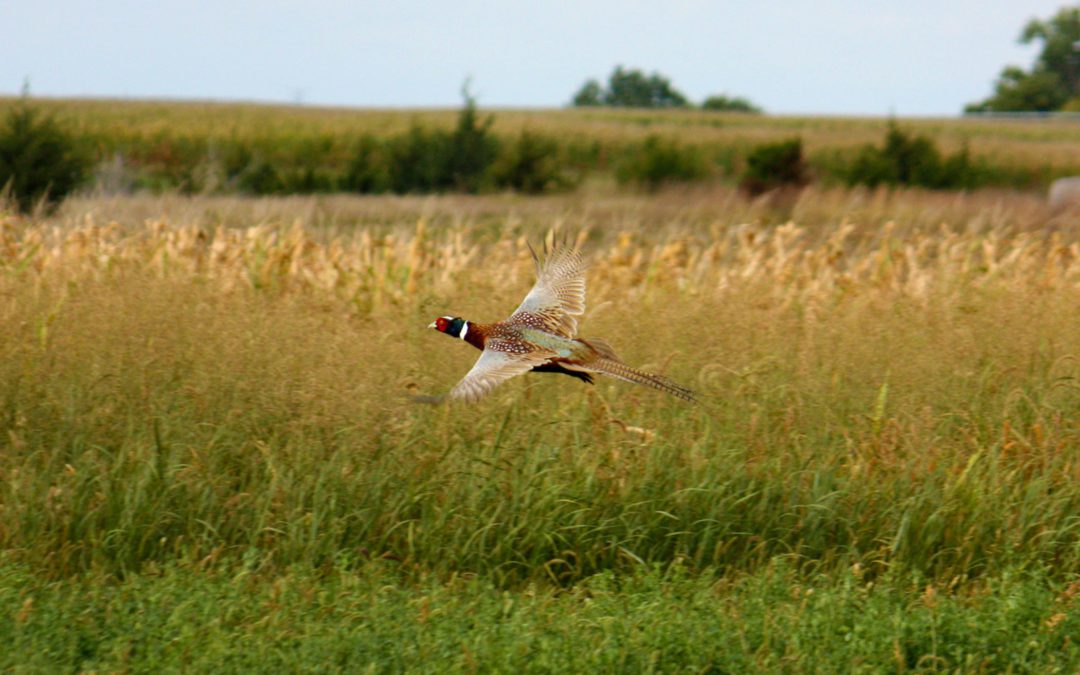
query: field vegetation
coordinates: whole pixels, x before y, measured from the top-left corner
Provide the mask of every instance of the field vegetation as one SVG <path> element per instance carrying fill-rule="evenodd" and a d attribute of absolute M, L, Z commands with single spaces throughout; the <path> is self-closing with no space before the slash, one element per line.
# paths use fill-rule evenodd
<path fill-rule="evenodd" d="M 356 110 L 235 104 L 41 99 L 33 102 L 77 139 L 79 153 L 97 163 L 88 185 L 106 193 L 144 190 L 212 194 L 294 194 L 348 192 L 375 193 L 482 192 L 554 192 L 585 184 L 611 182 L 655 189 L 655 185 L 682 182 L 737 184 L 752 167 L 748 159 L 763 146 L 799 139 L 806 168 L 803 178 L 824 186 L 881 182 L 963 188 L 993 187 L 1039 191 L 1056 177 L 1080 173 L 1080 130 L 1067 120 L 904 120 L 898 130 L 888 120 L 761 116 L 698 110 L 639 110 L 600 108 L 476 111 L 466 90 L 463 110 Z M 0 99 L 0 114 L 21 103 L 18 99 Z M 917 164 L 911 171 L 894 166 L 911 160 Z"/>
<path fill-rule="evenodd" d="M 1074 214 L 1051 212 L 1036 195 L 813 187 L 779 201 L 712 185 L 636 195 L 600 187 L 551 196 L 316 196 L 250 199 L 226 196 L 91 195 L 69 199 L 52 215 L 0 217 L 0 589 L 2 668 L 97 670 L 225 669 L 724 671 L 1016 670 L 1073 672 L 1080 662 L 1080 458 L 1080 238 Z M 605 337 L 630 361 L 701 391 L 700 407 L 611 380 L 590 387 L 570 379 L 533 374 L 509 382 L 476 406 L 418 406 L 406 394 L 444 392 L 471 367 L 477 353 L 424 327 L 443 313 L 484 321 L 505 317 L 533 282 L 528 248 L 556 230 L 576 238 L 589 258 L 589 303 L 581 334 Z M 578 114 L 543 118 L 572 130 Z M 191 124 L 207 110 L 179 106 Z"/>

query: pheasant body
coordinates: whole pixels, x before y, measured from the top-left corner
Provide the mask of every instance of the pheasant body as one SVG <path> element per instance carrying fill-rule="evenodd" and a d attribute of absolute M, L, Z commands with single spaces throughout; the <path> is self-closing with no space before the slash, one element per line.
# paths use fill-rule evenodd
<path fill-rule="evenodd" d="M 604 340 L 575 337 L 577 326 L 576 317 L 584 312 L 584 265 L 577 250 L 564 246 L 557 246 L 548 251 L 543 264 L 533 250 L 539 279 L 517 310 L 505 321 L 489 324 L 480 324 L 449 316 L 439 317 L 429 327 L 465 341 L 483 352 L 471 371 L 448 393 L 451 398 L 475 400 L 506 379 L 528 371 L 561 373 L 591 383 L 596 373 L 651 387 L 690 402 L 697 401 L 692 391 L 661 376 L 636 369 L 622 362 L 611 347 Z"/>

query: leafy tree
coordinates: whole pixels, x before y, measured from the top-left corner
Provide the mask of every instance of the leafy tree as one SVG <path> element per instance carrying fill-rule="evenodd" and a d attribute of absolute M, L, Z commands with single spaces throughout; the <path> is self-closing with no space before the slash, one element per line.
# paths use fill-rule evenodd
<path fill-rule="evenodd" d="M 1046 21 L 1032 20 L 1025 27 L 1020 38 L 1021 44 L 1029 44 L 1040 39 L 1043 44 L 1041 52 L 1036 61 L 1035 72 L 1041 71 L 1056 74 L 1067 97 L 1080 95 L 1080 6 L 1070 8 L 1064 7 L 1052 18 Z"/>
<path fill-rule="evenodd" d="M 966 106 L 966 112 L 991 111 L 1048 111 L 1060 109 L 1070 101 L 1080 98 L 1080 7 L 1065 7 L 1053 17 L 1044 21 L 1033 19 L 1024 28 L 1018 41 L 1023 44 L 1042 41 L 1042 49 L 1029 73 L 1014 65 L 1004 68 L 995 85 L 995 94 L 984 101 Z"/>
<path fill-rule="evenodd" d="M 1047 71 L 1036 71 L 1029 74 L 1014 65 L 1003 69 L 996 84 L 994 96 L 984 102 L 967 106 L 966 112 L 999 111 L 1052 111 L 1061 108 L 1067 100 L 1067 96 L 1061 84 L 1060 78 L 1055 73 Z"/>
<path fill-rule="evenodd" d="M 574 106 L 590 106 L 603 105 L 615 107 L 640 108 L 680 108 L 689 106 L 687 98 L 673 86 L 668 78 L 658 73 L 648 75 L 637 69 L 626 69 L 618 65 L 609 77 L 607 89 L 601 87 L 596 80 L 588 80 L 574 96 L 572 102 Z"/>
<path fill-rule="evenodd" d="M 746 98 L 740 97 L 731 97 L 724 95 L 714 95 L 705 99 L 701 106 L 704 110 L 751 113 L 756 114 L 762 112 L 761 108 L 754 104 Z"/>
<path fill-rule="evenodd" d="M 89 164 L 87 158 L 79 151 L 73 138 L 50 116 L 43 116 L 31 105 L 25 88 L 23 98 L 9 111 L 4 126 L 0 131 L 0 189 L 9 191 L 19 210 L 28 214 L 38 203 L 53 207 L 85 180 Z"/>
<path fill-rule="evenodd" d="M 594 107 L 604 105 L 605 93 L 600 84 L 594 79 L 589 79 L 574 96 L 572 100 L 572 105 L 576 107 Z"/>
<path fill-rule="evenodd" d="M 688 103 L 686 97 L 672 86 L 669 79 L 657 73 L 646 76 L 642 71 L 635 69 L 627 70 L 620 66 L 610 75 L 606 102 L 613 107 L 656 108 L 686 107 Z"/>

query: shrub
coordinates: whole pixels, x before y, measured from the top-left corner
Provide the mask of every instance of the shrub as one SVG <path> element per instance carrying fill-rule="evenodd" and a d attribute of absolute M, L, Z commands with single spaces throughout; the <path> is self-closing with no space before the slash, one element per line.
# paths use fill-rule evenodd
<path fill-rule="evenodd" d="M 420 192 L 432 192 L 447 188 L 451 182 L 448 170 L 448 158 L 450 150 L 449 134 L 440 130 L 430 130 L 414 125 L 406 132 L 389 140 L 386 147 L 388 162 L 389 186 L 392 191 L 397 193 Z"/>
<path fill-rule="evenodd" d="M 751 194 L 756 195 L 781 186 L 798 186 L 805 185 L 807 181 L 805 164 L 803 159 L 801 139 L 796 138 L 785 141 L 757 146 L 747 157 L 745 170 L 740 181 L 740 186 Z"/>
<path fill-rule="evenodd" d="M 457 126 L 448 139 L 449 151 L 446 157 L 450 183 L 447 187 L 466 192 L 477 192 L 484 186 L 490 170 L 498 154 L 498 140 L 489 132 L 494 119 L 491 115 L 481 122 L 476 110 L 475 99 L 469 92 L 467 84 L 462 90 L 465 104 L 459 114 Z"/>
<path fill-rule="evenodd" d="M 862 148 L 846 172 L 845 180 L 850 184 L 862 184 L 873 186 L 882 184 L 918 186 L 937 189 L 971 187 L 979 183 L 979 172 L 971 160 L 966 147 L 952 156 L 944 157 L 932 140 L 924 136 L 914 136 L 904 132 L 893 121 L 889 127 L 882 147 L 867 145 Z"/>
<path fill-rule="evenodd" d="M 249 144 L 234 140 L 231 142 L 222 144 L 218 151 L 222 168 L 228 181 L 235 181 L 250 165 L 255 154 Z"/>
<path fill-rule="evenodd" d="M 42 116 L 25 97 L 8 112 L 4 127 L 0 131 L 0 187 L 8 191 L 20 212 L 29 213 L 38 203 L 52 208 L 85 180 L 88 174 L 89 163 L 86 157 L 79 151 L 73 138 L 61 128 L 51 116 Z"/>
<path fill-rule="evenodd" d="M 373 136 L 365 135 L 357 141 L 353 150 L 352 157 L 345 171 L 341 184 L 341 188 L 348 191 L 363 193 L 378 193 L 386 191 L 390 186 L 390 175 L 387 163 L 385 145 Z"/>
<path fill-rule="evenodd" d="M 554 139 L 523 129 L 515 142 L 508 145 L 493 168 L 493 179 L 497 186 L 521 192 L 536 194 L 566 186 L 569 182 L 560 170 L 558 163 L 558 144 Z"/>
<path fill-rule="evenodd" d="M 250 194 L 259 195 L 278 194 L 284 192 L 284 182 L 280 174 L 273 165 L 259 158 L 254 158 L 242 172 L 236 177 L 236 183 L 239 190 Z"/>
<path fill-rule="evenodd" d="M 616 178 L 621 184 L 634 183 L 651 190 L 659 188 L 662 184 L 674 182 L 686 182 L 703 179 L 709 173 L 707 164 L 698 148 L 683 146 L 676 141 L 662 138 L 655 134 L 647 137 L 644 142 L 631 148 L 616 167 Z"/>
<path fill-rule="evenodd" d="M 474 99 L 465 87 L 463 91 L 465 104 L 459 115 L 457 125 L 453 132 L 425 129 L 415 125 L 403 135 L 390 139 L 386 148 L 390 189 L 397 193 L 455 190 L 466 192 L 478 192 L 486 185 L 499 149 L 498 141 L 489 130 L 494 118 L 479 121 Z"/>

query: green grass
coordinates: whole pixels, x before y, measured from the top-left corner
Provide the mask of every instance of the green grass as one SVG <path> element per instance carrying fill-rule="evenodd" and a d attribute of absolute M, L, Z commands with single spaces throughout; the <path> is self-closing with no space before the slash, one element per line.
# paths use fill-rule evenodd
<path fill-rule="evenodd" d="M 0 620 L 0 669 L 22 671 L 93 671 L 280 672 L 284 671 L 401 672 L 752 672 L 881 672 L 886 671 L 1073 672 L 1080 663 L 1080 615 L 1073 608 L 1076 592 L 1033 572 L 1007 573 L 961 591 L 935 587 L 917 576 L 894 575 L 868 583 L 857 570 L 831 577 L 799 575 L 782 562 L 725 582 L 676 568 L 625 575 L 599 574 L 562 593 L 541 585 L 506 592 L 482 578 L 403 581 L 392 564 L 370 564 L 357 570 L 293 568 L 275 575 L 244 567 L 196 572 L 171 565 L 118 582 L 98 577 L 47 583 L 18 566 L 0 565 L 0 602 L 8 609 Z"/>

